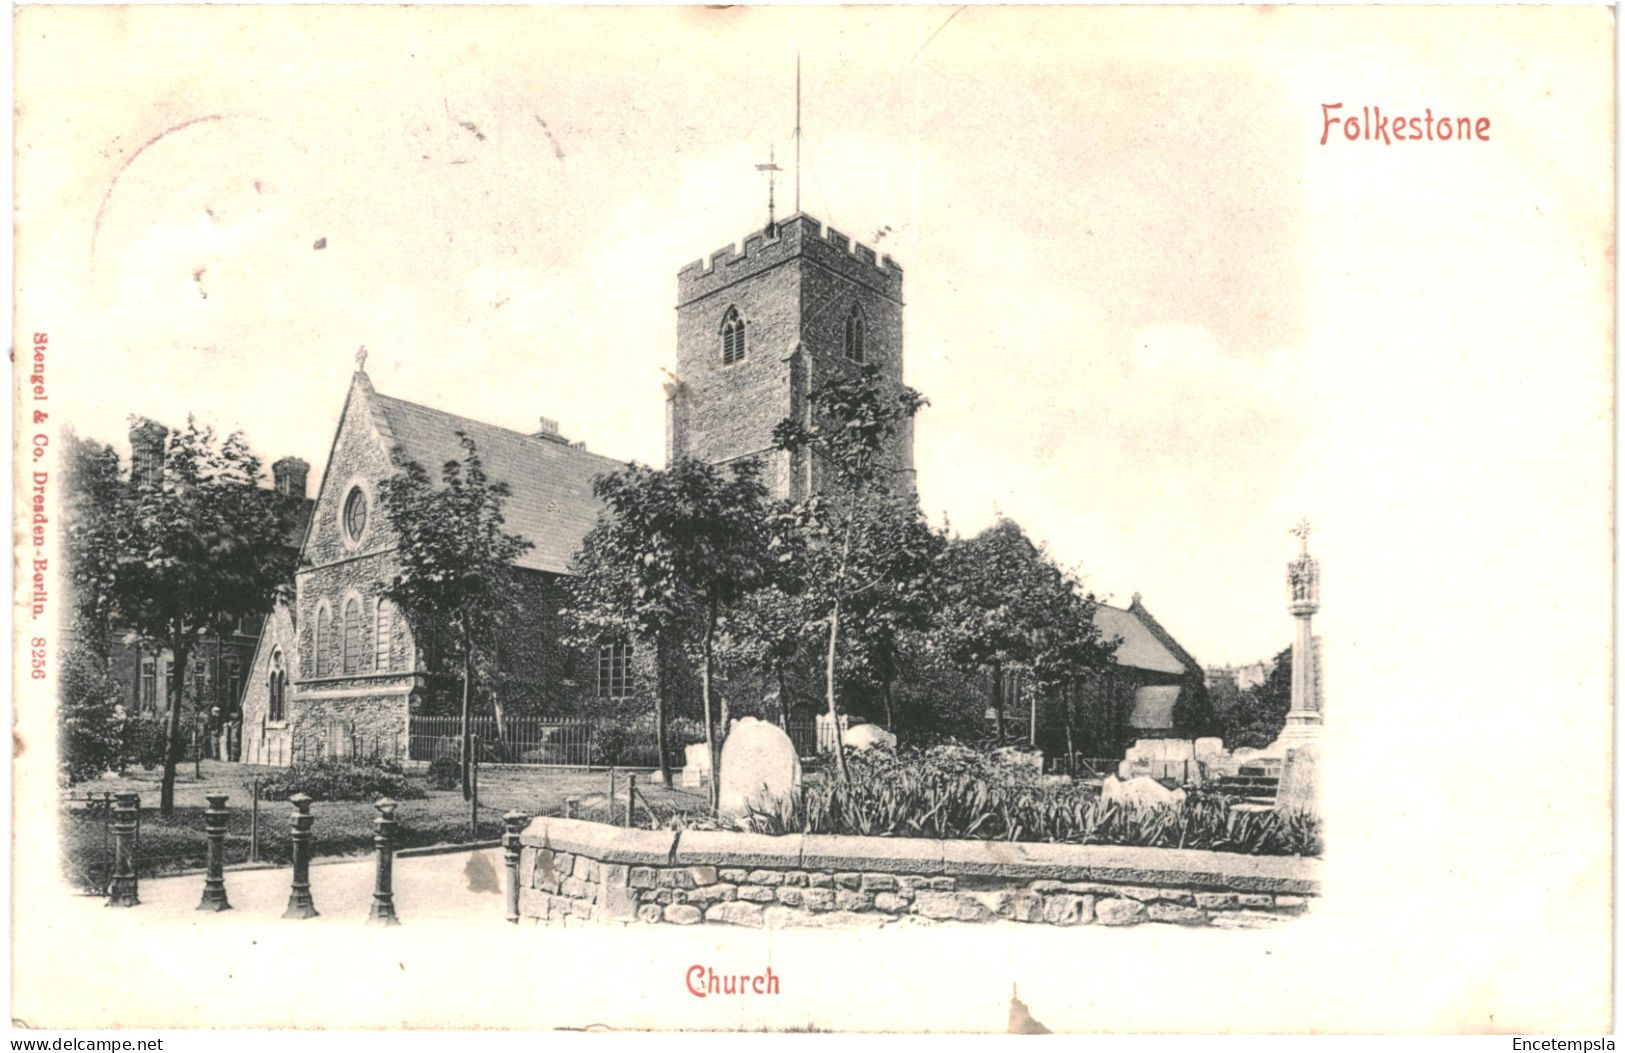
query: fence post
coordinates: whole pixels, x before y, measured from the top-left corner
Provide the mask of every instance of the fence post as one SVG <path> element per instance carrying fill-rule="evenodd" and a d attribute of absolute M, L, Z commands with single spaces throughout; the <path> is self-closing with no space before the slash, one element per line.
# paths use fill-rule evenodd
<path fill-rule="evenodd" d="M 116 801 L 112 826 L 114 838 L 114 871 L 109 887 L 107 907 L 132 907 L 139 904 L 135 851 L 139 806 L 139 794 L 132 792 L 120 792 L 115 795 Z"/>
<path fill-rule="evenodd" d="M 521 832 L 531 817 L 514 809 L 503 814 L 504 833 L 502 838 L 507 872 L 507 921 L 517 924 L 519 920 L 520 880 Z"/>
<path fill-rule="evenodd" d="M 629 773 L 628 781 L 625 819 L 624 826 L 631 829 L 634 825 L 634 810 L 636 773 Z"/>
<path fill-rule="evenodd" d="M 287 919 L 306 919 L 318 916 L 310 891 L 309 870 L 311 850 L 311 829 L 315 818 L 310 814 L 311 798 L 304 794 L 296 794 L 288 799 L 295 809 L 290 815 L 293 862 L 292 884 L 289 902 L 283 917 Z"/>
<path fill-rule="evenodd" d="M 470 801 L 469 835 L 471 840 L 478 838 L 479 765 L 478 734 L 473 734 L 471 738 L 470 756 L 466 759 L 469 766 L 470 786 L 471 790 Z"/>
<path fill-rule="evenodd" d="M 377 801 L 374 806 L 380 814 L 375 818 L 376 880 L 372 906 L 369 916 L 369 924 L 391 926 L 400 925 L 393 901 L 392 878 L 393 842 L 396 825 L 395 812 L 398 806 L 394 800 L 385 797 Z"/>
<path fill-rule="evenodd" d="M 606 816 L 605 821 L 610 825 L 615 825 L 615 806 L 617 790 L 617 776 L 615 768 L 611 767 L 608 774 L 608 793 L 606 807 Z"/>
<path fill-rule="evenodd" d="M 250 836 L 249 861 L 255 863 L 259 862 L 259 823 L 260 781 L 259 777 L 255 777 L 252 782 L 251 825 Z"/>
<path fill-rule="evenodd" d="M 197 910 L 220 912 L 231 909 L 226 892 L 223 874 L 224 854 L 224 842 L 229 814 L 226 804 L 229 797 L 225 794 L 210 793 L 205 795 L 209 805 L 204 816 L 207 841 L 207 870 L 202 897 Z"/>

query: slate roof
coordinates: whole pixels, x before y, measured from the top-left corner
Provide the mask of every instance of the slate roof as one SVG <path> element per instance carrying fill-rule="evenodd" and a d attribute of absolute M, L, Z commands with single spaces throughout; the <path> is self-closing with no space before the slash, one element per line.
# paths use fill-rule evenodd
<path fill-rule="evenodd" d="M 384 440 L 400 448 L 407 460 L 420 463 L 438 480 L 441 464 L 464 457 L 456 432 L 462 431 L 472 437 L 490 480 L 505 482 L 512 492 L 503 507 L 506 531 L 528 538 L 535 546 L 517 561 L 520 567 L 555 573 L 566 573 L 583 537 L 596 522 L 601 505 L 591 489 L 595 476 L 624 468 L 626 463 L 562 443 L 540 438 L 373 392 L 367 397 L 388 431 Z"/>
<path fill-rule="evenodd" d="M 1187 667 L 1169 648 L 1165 646 L 1139 618 L 1129 610 L 1097 604 L 1093 619 L 1106 639 L 1123 638 L 1116 653 L 1117 663 L 1121 666 L 1177 675 L 1187 673 Z"/>

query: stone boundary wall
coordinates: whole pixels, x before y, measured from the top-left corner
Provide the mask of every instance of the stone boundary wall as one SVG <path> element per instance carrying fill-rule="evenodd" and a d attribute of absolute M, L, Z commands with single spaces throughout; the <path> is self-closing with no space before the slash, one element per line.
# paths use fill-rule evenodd
<path fill-rule="evenodd" d="M 1121 926 L 1151 922 L 1232 928 L 1264 927 L 1303 912 L 1319 893 L 1319 860 L 1168 849 L 1026 843 L 806 835 L 771 836 L 730 832 L 637 830 L 544 816 L 533 821 L 521 835 L 519 914 L 532 922 L 568 925 L 591 922 L 841 927 L 1005 920 L 1068 926 L 1086 924 Z"/>

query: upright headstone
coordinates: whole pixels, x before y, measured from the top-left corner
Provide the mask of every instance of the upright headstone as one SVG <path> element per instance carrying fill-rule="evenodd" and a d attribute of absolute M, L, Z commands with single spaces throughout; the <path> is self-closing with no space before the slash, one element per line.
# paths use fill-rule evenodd
<path fill-rule="evenodd" d="M 1299 813 L 1318 814 L 1318 770 L 1319 748 L 1313 744 L 1296 747 L 1288 750 L 1277 790 L 1275 810 L 1281 813 Z"/>
<path fill-rule="evenodd" d="M 787 734 L 774 724 L 748 717 L 736 723 L 722 747 L 719 781 L 719 812 L 722 816 L 736 818 L 747 815 L 750 807 L 762 808 L 770 807 L 800 792 L 801 766 L 795 747 Z"/>

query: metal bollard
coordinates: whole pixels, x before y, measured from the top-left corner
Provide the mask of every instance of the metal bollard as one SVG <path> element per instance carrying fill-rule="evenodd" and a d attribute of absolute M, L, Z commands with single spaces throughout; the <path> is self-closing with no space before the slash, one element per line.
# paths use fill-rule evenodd
<path fill-rule="evenodd" d="M 372 906 L 369 916 L 369 924 L 392 926 L 400 924 L 394 905 L 392 888 L 393 844 L 396 825 L 395 813 L 398 803 L 386 797 L 377 801 L 374 806 L 380 814 L 375 818 L 376 880 Z"/>
<path fill-rule="evenodd" d="M 205 813 L 205 830 L 208 841 L 207 856 L 207 870 L 202 898 L 197 909 L 218 912 L 231 909 L 226 892 L 223 874 L 224 844 L 229 813 L 226 807 L 228 796 L 224 794 L 205 794 L 209 806 Z"/>
<path fill-rule="evenodd" d="M 293 857 L 293 871 L 291 892 L 287 908 L 283 917 L 290 919 L 306 919 L 318 916 L 310 890 L 309 871 L 313 817 L 310 813 L 311 798 L 304 794 L 294 794 L 289 800 L 295 810 L 291 815 L 291 834 Z"/>
<path fill-rule="evenodd" d="M 135 848 L 139 808 L 139 794 L 132 792 L 120 792 L 116 795 L 111 826 L 114 834 L 114 873 L 109 885 L 107 907 L 132 907 L 139 904 L 135 854 Z"/>
<path fill-rule="evenodd" d="M 502 840 L 504 849 L 507 874 L 507 920 L 515 925 L 519 921 L 521 833 L 531 817 L 516 810 L 510 810 L 502 816 L 505 830 Z"/>

